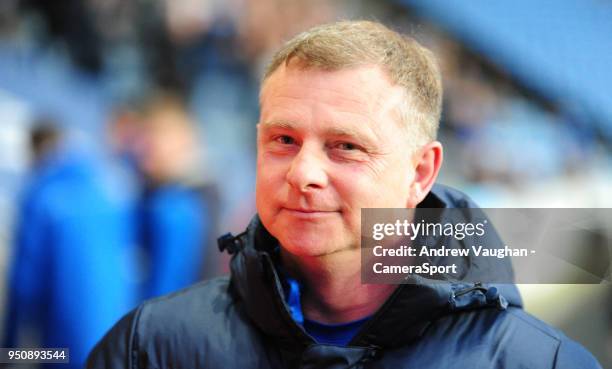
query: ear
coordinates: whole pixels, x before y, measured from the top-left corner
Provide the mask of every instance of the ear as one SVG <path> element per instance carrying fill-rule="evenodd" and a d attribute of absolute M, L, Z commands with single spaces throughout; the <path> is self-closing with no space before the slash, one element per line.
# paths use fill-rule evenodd
<path fill-rule="evenodd" d="M 415 152 L 412 160 L 415 168 L 413 181 L 411 185 L 410 194 L 407 206 L 409 208 L 415 208 L 427 195 L 436 181 L 443 159 L 443 147 L 439 141 L 433 141 Z"/>

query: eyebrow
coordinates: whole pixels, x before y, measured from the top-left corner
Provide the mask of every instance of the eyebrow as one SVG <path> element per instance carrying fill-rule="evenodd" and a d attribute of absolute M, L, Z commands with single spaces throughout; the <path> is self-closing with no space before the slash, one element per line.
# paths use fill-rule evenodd
<path fill-rule="evenodd" d="M 279 129 L 295 130 L 297 129 L 294 124 L 291 123 L 287 121 L 265 121 L 258 124 L 263 128 L 266 129 L 281 128 Z"/>

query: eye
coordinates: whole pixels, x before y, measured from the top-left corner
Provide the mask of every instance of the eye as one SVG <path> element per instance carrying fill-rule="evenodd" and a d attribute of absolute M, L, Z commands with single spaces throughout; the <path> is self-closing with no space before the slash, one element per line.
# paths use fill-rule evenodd
<path fill-rule="evenodd" d="M 336 146 L 338 149 L 346 151 L 350 151 L 359 149 L 360 148 L 356 145 L 352 143 L 348 142 L 340 142 L 342 143 L 338 143 Z"/>
<path fill-rule="evenodd" d="M 275 138 L 275 141 L 284 145 L 290 145 L 295 144 L 295 140 L 291 137 L 286 135 L 282 135 Z"/>
<path fill-rule="evenodd" d="M 330 150 L 330 154 L 335 160 L 353 162 L 359 162 L 367 160 L 369 154 L 367 150 L 362 146 L 358 144 L 352 142 L 346 141 L 337 141 L 329 146 Z"/>

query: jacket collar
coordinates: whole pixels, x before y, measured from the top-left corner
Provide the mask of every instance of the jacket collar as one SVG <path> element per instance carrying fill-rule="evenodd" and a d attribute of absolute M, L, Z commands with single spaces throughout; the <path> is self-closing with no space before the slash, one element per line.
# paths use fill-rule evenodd
<path fill-rule="evenodd" d="M 508 305 L 521 306 L 521 298 L 514 284 L 498 285 L 486 285 L 458 282 L 440 282 L 432 283 L 422 278 L 415 277 L 414 283 L 401 285 L 396 290 L 377 312 L 363 327 L 350 343 L 351 346 L 388 347 L 396 347 L 417 339 L 435 319 L 451 312 L 486 307 L 494 307 L 505 309 Z M 276 264 L 275 258 L 278 242 L 262 225 L 256 215 L 245 232 L 231 240 L 236 247 L 231 263 L 231 288 L 244 308 L 246 313 L 256 326 L 267 335 L 276 339 L 280 344 L 308 346 L 314 343 L 311 337 L 293 319 L 284 296 L 282 283 Z M 475 204 L 463 194 L 447 187 L 436 185 L 419 207 L 455 207 L 476 208 Z M 506 263 L 507 273 L 512 273 L 511 265 Z"/>

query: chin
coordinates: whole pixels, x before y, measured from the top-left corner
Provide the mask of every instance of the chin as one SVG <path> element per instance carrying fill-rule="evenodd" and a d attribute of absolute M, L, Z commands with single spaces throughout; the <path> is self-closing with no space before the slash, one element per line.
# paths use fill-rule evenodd
<path fill-rule="evenodd" d="M 282 248 L 289 253 L 298 257 L 318 257 L 332 254 L 345 249 L 351 248 L 346 239 L 343 235 L 333 234 L 329 234 L 321 232 L 306 234 L 302 233 L 290 234 L 285 234 L 278 239 Z"/>
<path fill-rule="evenodd" d="M 264 224 L 272 236 L 275 237 L 286 251 L 296 256 L 309 257 L 313 257 L 327 255 L 338 251 L 344 248 L 343 245 L 349 245 L 348 239 L 351 238 L 345 233 L 343 223 L 336 217 L 328 217 L 331 219 L 301 219 L 283 214 L 272 218 L 268 228 L 264 218 Z"/>
<path fill-rule="evenodd" d="M 283 249 L 292 254 L 298 256 L 316 256 L 325 249 L 325 246 L 321 244 L 320 240 L 315 239 L 307 237 L 303 237 L 303 235 L 297 235 L 293 236 L 289 235 L 285 235 L 279 238 L 279 241 Z"/>

